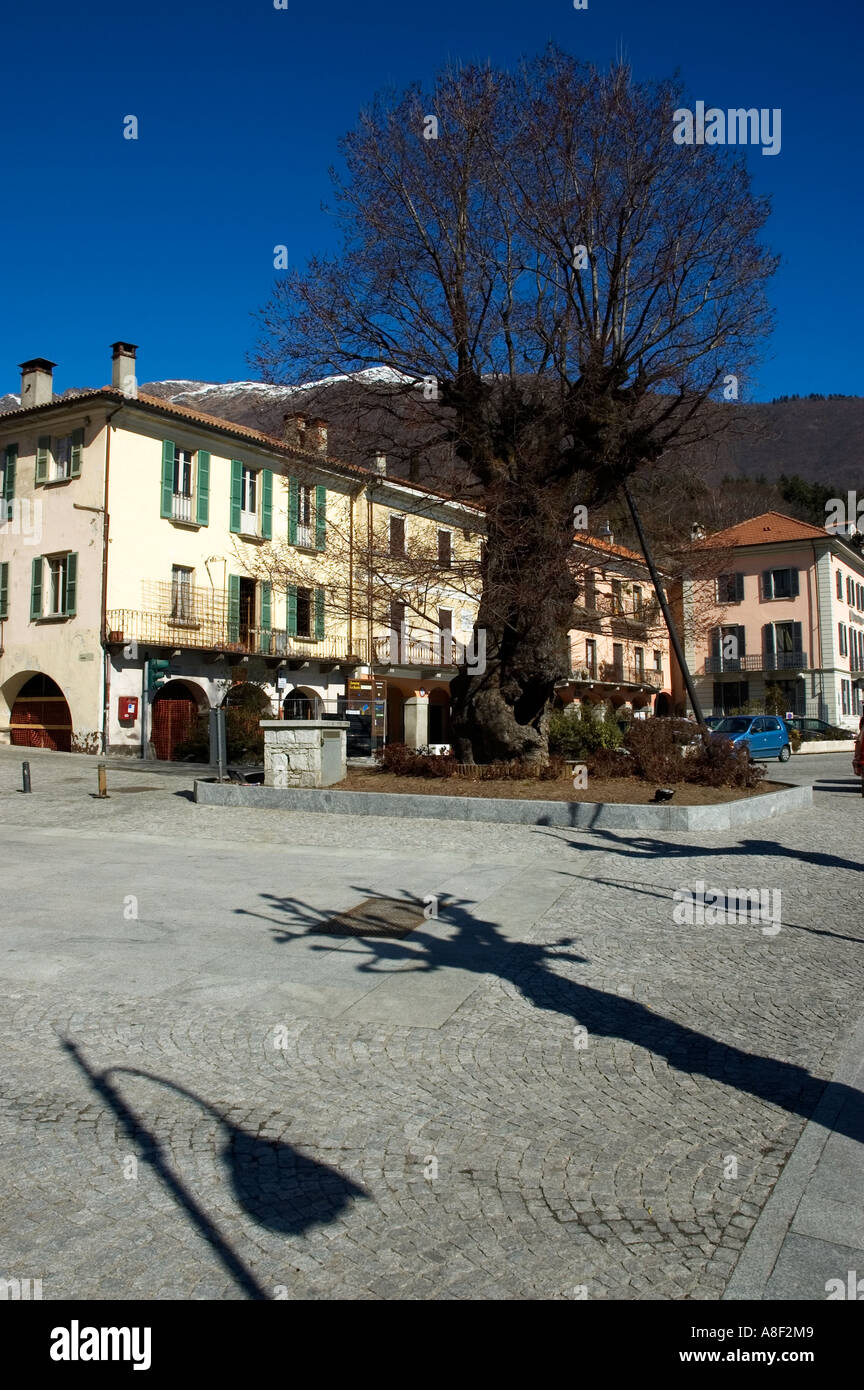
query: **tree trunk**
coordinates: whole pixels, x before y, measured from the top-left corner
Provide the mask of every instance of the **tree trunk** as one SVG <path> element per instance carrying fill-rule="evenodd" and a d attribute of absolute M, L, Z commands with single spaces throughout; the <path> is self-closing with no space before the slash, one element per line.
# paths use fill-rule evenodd
<path fill-rule="evenodd" d="M 545 760 L 548 755 L 547 728 L 555 687 L 569 675 L 568 634 L 577 587 L 572 568 L 572 488 L 548 489 L 543 501 L 521 480 L 501 483 L 487 506 L 487 534 L 483 592 L 476 625 L 475 653 L 480 654 L 485 639 L 485 661 L 461 667 L 451 685 L 451 722 L 455 750 L 460 761 L 481 763 L 509 759 Z"/>

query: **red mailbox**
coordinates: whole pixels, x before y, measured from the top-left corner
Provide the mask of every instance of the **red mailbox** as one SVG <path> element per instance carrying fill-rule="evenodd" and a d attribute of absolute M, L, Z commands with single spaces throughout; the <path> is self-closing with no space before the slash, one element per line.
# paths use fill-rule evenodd
<path fill-rule="evenodd" d="M 139 702 L 137 697 L 120 697 L 118 701 L 118 717 L 119 721 L 124 722 L 135 721 L 138 716 L 138 706 Z"/>

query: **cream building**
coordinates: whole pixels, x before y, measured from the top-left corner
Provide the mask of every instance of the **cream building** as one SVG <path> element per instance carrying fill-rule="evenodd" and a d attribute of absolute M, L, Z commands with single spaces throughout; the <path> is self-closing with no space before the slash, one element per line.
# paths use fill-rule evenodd
<path fill-rule="evenodd" d="M 387 712 L 388 736 L 421 744 L 446 740 L 453 650 L 447 633 L 471 647 L 482 518 L 476 510 L 387 476 L 380 456 L 368 470 L 330 457 L 325 422 L 289 416 L 283 440 L 138 393 L 134 345 L 115 343 L 111 385 L 53 399 L 53 363 L 41 358 L 22 364 L 21 408 L 0 416 L 0 462 L 6 521 L 0 528 L 0 737 L 12 742 L 170 757 L 202 712 L 223 702 L 234 683 L 251 680 L 262 686 L 275 714 L 333 716 L 371 704 L 362 691 L 353 701 L 349 681 L 375 682 Z"/>

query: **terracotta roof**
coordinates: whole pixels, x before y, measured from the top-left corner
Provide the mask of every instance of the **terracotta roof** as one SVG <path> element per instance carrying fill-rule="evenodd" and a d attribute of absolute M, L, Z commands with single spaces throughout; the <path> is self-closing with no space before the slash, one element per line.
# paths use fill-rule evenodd
<path fill-rule="evenodd" d="M 747 546 L 817 539 L 827 540 L 829 536 L 824 529 L 775 511 L 769 511 L 707 537 L 694 548 L 698 549 L 716 546 L 730 547 Z"/>

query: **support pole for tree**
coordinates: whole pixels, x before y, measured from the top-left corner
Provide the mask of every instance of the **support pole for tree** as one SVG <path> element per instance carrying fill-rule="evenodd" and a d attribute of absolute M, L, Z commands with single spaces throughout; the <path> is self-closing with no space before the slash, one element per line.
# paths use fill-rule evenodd
<path fill-rule="evenodd" d="M 657 599 L 669 634 L 670 642 L 681 671 L 686 689 L 697 721 L 706 737 L 709 732 L 702 713 L 701 707 L 665 595 L 642 525 L 635 502 L 625 481 L 623 490 L 650 574 Z"/>

